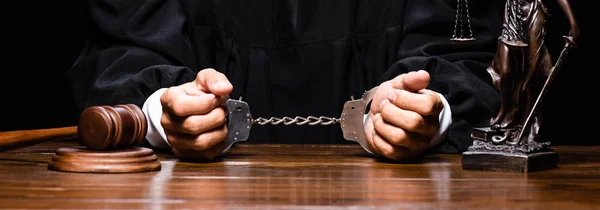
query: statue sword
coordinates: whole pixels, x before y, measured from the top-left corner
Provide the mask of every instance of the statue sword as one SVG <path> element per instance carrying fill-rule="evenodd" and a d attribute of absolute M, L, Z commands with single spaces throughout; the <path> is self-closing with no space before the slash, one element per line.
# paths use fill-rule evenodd
<path fill-rule="evenodd" d="M 223 152 L 228 151 L 232 145 L 238 142 L 245 141 L 249 138 L 250 130 L 254 124 L 263 125 L 277 125 L 281 124 L 286 125 L 325 125 L 340 124 L 344 139 L 358 143 L 367 151 L 372 153 L 373 149 L 366 143 L 366 136 L 364 128 L 364 122 L 367 106 L 372 99 L 378 87 L 378 85 L 370 90 L 365 92 L 360 99 L 355 99 L 351 96 L 351 100 L 345 103 L 341 114 L 338 118 L 321 116 L 317 117 L 313 116 L 303 117 L 298 116 L 294 117 L 280 117 L 261 118 L 253 119 L 248 103 L 244 102 L 241 97 L 239 100 L 231 99 L 226 99 L 228 131 L 228 134 L 225 140 L 227 147 Z"/>
<path fill-rule="evenodd" d="M 536 100 L 521 129 L 517 137 L 517 144 L 521 143 L 522 136 L 525 130 L 527 130 L 529 126 L 531 126 L 532 117 L 534 116 L 539 109 L 539 105 L 542 101 L 543 98 L 546 94 L 548 90 L 550 85 L 554 79 L 558 71 L 566 57 L 572 48 L 576 48 L 576 44 L 572 36 L 562 36 L 565 40 L 565 44 L 563 49 L 560 54 L 556 62 L 544 84 Z"/>

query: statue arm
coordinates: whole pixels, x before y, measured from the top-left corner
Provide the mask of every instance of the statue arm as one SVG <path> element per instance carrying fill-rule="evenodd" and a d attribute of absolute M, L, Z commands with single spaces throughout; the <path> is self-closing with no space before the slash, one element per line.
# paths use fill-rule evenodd
<path fill-rule="evenodd" d="M 579 30 L 580 30 L 574 14 L 570 4 L 568 0 L 557 0 L 558 3 L 560 7 L 568 19 L 570 24 L 571 28 L 569 35 L 573 37 L 576 41 L 579 36 Z"/>

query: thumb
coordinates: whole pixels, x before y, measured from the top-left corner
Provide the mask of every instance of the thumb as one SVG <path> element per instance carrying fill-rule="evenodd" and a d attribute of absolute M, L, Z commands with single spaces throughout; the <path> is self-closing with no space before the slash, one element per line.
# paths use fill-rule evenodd
<path fill-rule="evenodd" d="M 392 87 L 396 89 L 401 89 L 413 92 L 420 91 L 418 90 L 425 89 L 429 84 L 430 80 L 430 76 L 428 72 L 423 70 L 418 70 L 420 71 L 413 71 L 399 76 L 393 79 L 391 83 Z"/>
<path fill-rule="evenodd" d="M 214 95 L 223 96 L 230 94 L 233 88 L 232 84 L 230 83 L 225 75 L 211 68 L 207 68 L 200 71 L 197 75 L 195 82 L 195 84 L 199 86 L 202 91 L 214 94 Z"/>

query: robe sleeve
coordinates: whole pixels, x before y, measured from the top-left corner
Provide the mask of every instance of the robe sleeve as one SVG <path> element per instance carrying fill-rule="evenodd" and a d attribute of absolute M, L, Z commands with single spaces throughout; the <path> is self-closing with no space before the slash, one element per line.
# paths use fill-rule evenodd
<path fill-rule="evenodd" d="M 147 98 L 158 89 L 193 81 L 197 71 L 192 48 L 185 33 L 186 21 L 185 15 L 179 1 L 171 0 L 91 0 L 89 6 L 89 11 L 92 33 L 80 55 L 66 75 L 73 97 L 74 102 L 79 113 L 89 106 L 122 104 L 131 103 L 141 107 Z"/>
<path fill-rule="evenodd" d="M 485 126 L 499 107 L 499 95 L 492 85 L 492 81 L 486 70 L 494 56 L 497 39 L 496 35 L 502 22 L 501 15 L 493 8 L 483 2 L 479 3 L 480 9 L 475 15 L 471 13 L 471 22 L 476 41 L 472 42 L 459 44 L 450 42 L 452 35 L 456 11 L 456 5 L 446 3 L 450 1 L 436 0 L 434 4 L 420 1 L 410 1 L 406 7 L 403 31 L 401 35 L 397 55 L 397 60 L 384 74 L 382 81 L 388 80 L 400 74 L 421 69 L 428 71 L 432 77 L 428 88 L 443 95 L 450 105 L 452 116 L 452 123 L 447 131 L 445 139 L 432 150 L 443 153 L 458 153 L 466 150 L 472 143 L 470 132 L 473 126 Z"/>

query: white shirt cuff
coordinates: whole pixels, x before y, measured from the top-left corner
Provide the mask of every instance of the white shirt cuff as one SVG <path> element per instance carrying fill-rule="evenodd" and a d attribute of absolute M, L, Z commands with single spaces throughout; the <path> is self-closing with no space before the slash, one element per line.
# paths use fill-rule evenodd
<path fill-rule="evenodd" d="M 449 104 L 443 95 L 439 93 L 437 93 L 440 97 L 444 105 L 443 109 L 442 110 L 439 115 L 439 122 L 440 126 L 438 131 L 431 140 L 430 143 L 429 148 L 433 147 L 437 145 L 445 139 L 447 132 L 447 131 L 452 123 L 452 116 L 451 109 Z"/>
<path fill-rule="evenodd" d="M 164 129 L 160 123 L 162 114 L 162 104 L 160 103 L 160 99 L 161 95 L 165 92 L 167 88 L 161 88 L 153 93 L 150 97 L 148 97 L 143 106 L 142 110 L 146 116 L 148 128 L 146 138 L 150 145 L 156 148 L 170 148 L 170 144 L 168 143 Z"/>

